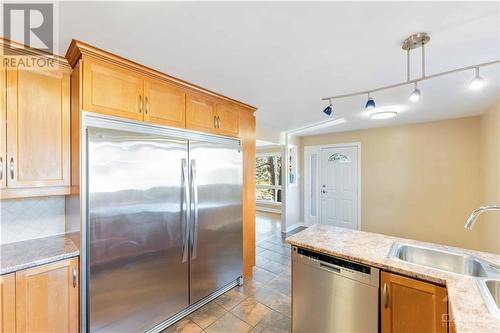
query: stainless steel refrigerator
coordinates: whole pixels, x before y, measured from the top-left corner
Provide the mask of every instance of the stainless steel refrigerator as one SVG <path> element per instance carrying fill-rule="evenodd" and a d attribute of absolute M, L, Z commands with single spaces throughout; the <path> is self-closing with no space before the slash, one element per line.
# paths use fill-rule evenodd
<path fill-rule="evenodd" d="M 124 332 L 157 331 L 202 304 L 222 290 L 235 285 L 242 276 L 242 158 L 239 140 L 135 123 L 99 119 L 88 121 L 85 129 L 86 153 L 87 214 L 86 233 L 86 306 L 87 332 Z"/>

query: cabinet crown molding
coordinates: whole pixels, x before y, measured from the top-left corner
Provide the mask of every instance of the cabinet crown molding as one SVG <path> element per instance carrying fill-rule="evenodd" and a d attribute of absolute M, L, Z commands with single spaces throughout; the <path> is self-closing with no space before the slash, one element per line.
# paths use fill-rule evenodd
<path fill-rule="evenodd" d="M 240 106 L 244 111 L 254 112 L 258 109 L 253 106 L 217 93 L 196 85 L 145 66 L 91 45 L 73 38 L 66 53 L 66 58 L 69 64 L 73 67 L 75 67 L 79 60 L 88 57 L 96 58 L 136 72 L 144 76 L 162 80 L 190 90 L 196 92 L 211 96 L 231 103 Z"/>
<path fill-rule="evenodd" d="M 11 56 L 16 57 L 39 57 L 53 60 L 57 65 L 58 70 L 71 71 L 72 67 L 65 58 L 60 56 L 43 51 L 6 38 L 0 36 L 0 56 L 7 57 Z M 9 51 L 9 55 L 4 52 L 7 48 Z"/>

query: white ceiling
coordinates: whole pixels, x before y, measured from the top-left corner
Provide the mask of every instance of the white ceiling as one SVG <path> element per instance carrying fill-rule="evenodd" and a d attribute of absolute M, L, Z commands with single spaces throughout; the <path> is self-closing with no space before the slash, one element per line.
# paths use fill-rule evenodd
<path fill-rule="evenodd" d="M 422 31 L 429 33 L 432 39 L 426 48 L 428 74 L 482 62 L 500 59 L 500 2 L 351 2 L 274 2 L 213 2 L 66 2 L 59 4 L 59 53 L 64 54 L 72 38 L 76 38 L 178 77 L 258 107 L 257 117 L 258 125 L 279 130 L 288 130 L 327 119 L 321 111 L 326 106 L 321 97 L 362 90 L 403 81 L 405 77 L 406 54 L 400 48 L 401 41 L 412 33 Z M 362 112 L 366 97 L 355 97 L 337 101 L 334 107 L 335 117 L 343 117 L 348 121 L 322 131 L 337 131 L 458 117 L 477 114 L 499 97 L 500 66 L 496 65 L 480 71 L 488 86 L 479 93 L 471 93 L 466 88 L 473 73 L 461 73 L 424 82 L 420 85 L 423 100 L 411 106 L 407 101 L 411 86 L 373 94 L 378 106 L 398 105 L 402 111 L 396 119 L 383 121 L 371 120 Z M 420 57 L 417 52 L 413 57 L 413 78 L 420 74 Z"/>

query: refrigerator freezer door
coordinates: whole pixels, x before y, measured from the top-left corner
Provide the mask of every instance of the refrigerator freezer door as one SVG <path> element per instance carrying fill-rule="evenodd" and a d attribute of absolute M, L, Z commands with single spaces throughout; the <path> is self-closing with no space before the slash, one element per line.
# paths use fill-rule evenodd
<path fill-rule="evenodd" d="M 242 274 L 242 157 L 238 141 L 226 144 L 196 141 L 190 141 L 191 197 L 191 231 L 190 238 L 191 248 L 190 255 L 191 259 L 190 274 L 190 302 L 194 303 L 220 288 L 232 282 Z"/>
<path fill-rule="evenodd" d="M 188 306 L 188 265 L 187 226 L 188 196 L 184 191 L 188 191 L 188 146 L 186 140 L 128 131 L 94 128 L 88 129 L 88 238 L 88 265 L 89 279 L 88 292 L 89 320 L 88 325 L 90 332 L 137 332 L 146 330 Z"/>

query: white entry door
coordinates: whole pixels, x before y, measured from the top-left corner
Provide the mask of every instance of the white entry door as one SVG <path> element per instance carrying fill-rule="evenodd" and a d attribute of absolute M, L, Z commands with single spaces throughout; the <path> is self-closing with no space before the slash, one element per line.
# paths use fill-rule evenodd
<path fill-rule="evenodd" d="M 320 184 L 321 206 L 321 223 L 342 227 L 354 229 L 359 229 L 358 198 L 358 185 L 359 181 L 358 176 L 358 166 L 359 150 L 357 146 L 347 146 L 349 147 L 322 148 L 321 153 Z"/>

